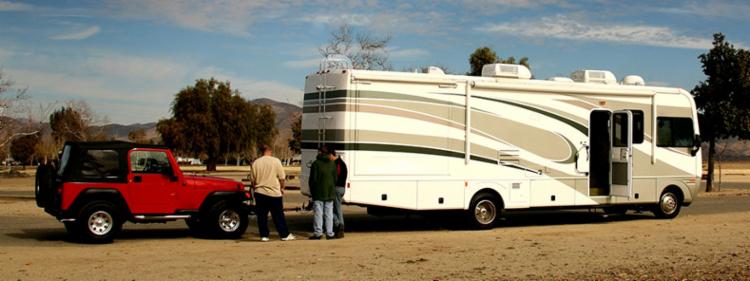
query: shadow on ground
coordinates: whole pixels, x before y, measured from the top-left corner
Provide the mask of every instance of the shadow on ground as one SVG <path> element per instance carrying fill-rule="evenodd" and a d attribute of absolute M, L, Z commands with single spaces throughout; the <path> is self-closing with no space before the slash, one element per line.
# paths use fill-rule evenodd
<path fill-rule="evenodd" d="M 346 232 L 351 233 L 427 231 L 434 230 L 464 230 L 471 229 L 466 223 L 466 218 L 458 213 L 428 213 L 386 216 L 373 216 L 363 213 L 355 213 L 346 216 Z M 649 212 L 639 213 L 630 212 L 624 215 L 606 215 L 600 212 L 574 211 L 552 211 L 548 212 L 518 212 L 506 213 L 497 228 L 582 224 L 596 224 L 645 219 L 654 219 Z M 204 239 L 192 234 L 182 220 L 165 224 L 125 224 L 122 232 L 117 236 L 116 241 L 122 241 L 146 239 L 179 239 L 192 237 L 199 239 Z M 64 227 L 61 223 L 57 228 L 23 228 L 16 232 L 6 233 L 6 237 L 38 242 L 55 241 L 74 242 L 67 234 Z M 301 237 L 306 237 L 312 234 L 312 214 L 308 212 L 288 213 L 287 222 L 291 231 Z M 257 236 L 257 226 L 256 219 L 252 218 L 245 237 Z M 276 235 L 273 223 L 270 223 L 272 235 Z M 13 243 L 12 240 L 3 239 L 3 242 Z"/>

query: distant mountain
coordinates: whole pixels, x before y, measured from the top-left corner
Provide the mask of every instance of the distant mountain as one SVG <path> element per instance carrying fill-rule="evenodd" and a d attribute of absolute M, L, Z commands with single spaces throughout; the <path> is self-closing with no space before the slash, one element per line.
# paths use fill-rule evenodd
<path fill-rule="evenodd" d="M 279 141 L 285 141 L 289 139 L 292 134 L 291 130 L 291 126 L 293 119 L 293 115 L 296 113 L 300 113 L 303 111 L 299 106 L 283 102 L 274 101 L 274 100 L 266 98 L 261 98 L 250 101 L 253 103 L 264 105 L 271 105 L 276 114 L 276 125 L 278 132 L 277 145 Z"/>
<path fill-rule="evenodd" d="M 731 139 L 717 141 L 716 148 L 716 152 L 717 158 L 720 156 L 722 160 L 746 160 L 750 159 L 750 141 L 745 141 L 734 138 L 729 138 Z M 704 143 L 702 146 L 703 157 L 704 161 L 708 159 L 708 144 Z"/>
<path fill-rule="evenodd" d="M 276 126 L 279 132 L 277 143 L 285 143 L 287 139 L 291 136 L 291 124 L 294 113 L 301 112 L 303 110 L 298 106 L 292 104 L 281 102 L 266 98 L 252 100 L 251 102 L 256 104 L 271 105 L 276 114 Z M 140 123 L 127 125 L 117 124 L 110 124 L 94 127 L 103 133 L 109 138 L 113 138 L 119 140 L 128 140 L 128 134 L 133 131 L 140 129 L 145 129 L 147 138 L 153 138 L 158 137 L 155 121 L 150 123 Z"/>
<path fill-rule="evenodd" d="M 115 124 L 111 124 L 100 126 L 94 126 L 95 130 L 99 130 L 109 138 L 112 138 L 118 140 L 128 140 L 128 134 L 133 131 L 140 129 L 143 129 L 146 133 L 146 138 L 150 139 L 153 138 L 158 137 L 158 133 L 156 131 L 156 125 L 155 121 L 150 123 L 139 123 L 127 125 Z"/>

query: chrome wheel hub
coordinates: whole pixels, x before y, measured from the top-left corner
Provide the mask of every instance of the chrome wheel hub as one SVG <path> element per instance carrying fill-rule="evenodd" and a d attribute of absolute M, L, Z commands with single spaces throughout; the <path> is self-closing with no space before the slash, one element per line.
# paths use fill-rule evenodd
<path fill-rule="evenodd" d="M 233 210 L 224 210 L 219 216 L 219 226 L 223 231 L 227 232 L 231 232 L 235 231 L 239 228 L 241 219 L 240 218 L 240 214 Z"/>
<path fill-rule="evenodd" d="M 97 211 L 90 215 L 88 222 L 88 228 L 90 232 L 96 235 L 105 235 L 110 232 L 113 226 L 113 220 L 112 215 L 105 211 Z"/>
<path fill-rule="evenodd" d="M 490 200 L 485 199 L 476 204 L 474 211 L 475 218 L 479 223 L 484 224 L 489 224 L 494 221 L 497 214 L 496 207 L 494 203 Z"/>
<path fill-rule="evenodd" d="M 676 211 L 678 204 L 676 198 L 670 193 L 668 193 L 663 196 L 662 197 L 660 201 L 660 207 L 663 213 L 668 215 L 673 213 Z"/>

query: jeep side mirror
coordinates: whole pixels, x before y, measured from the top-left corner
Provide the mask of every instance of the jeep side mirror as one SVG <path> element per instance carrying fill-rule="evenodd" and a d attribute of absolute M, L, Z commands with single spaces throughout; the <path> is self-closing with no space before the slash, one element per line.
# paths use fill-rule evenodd
<path fill-rule="evenodd" d="M 702 141 L 700 135 L 695 134 L 693 140 L 693 146 L 691 150 L 691 155 L 694 156 L 695 156 L 700 149 L 701 147 Z"/>

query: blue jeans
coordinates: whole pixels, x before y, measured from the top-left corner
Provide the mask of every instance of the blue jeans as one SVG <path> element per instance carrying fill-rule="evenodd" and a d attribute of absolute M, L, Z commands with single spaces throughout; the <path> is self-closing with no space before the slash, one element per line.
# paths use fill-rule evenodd
<path fill-rule="evenodd" d="M 313 236 L 322 236 L 323 232 L 323 227 L 325 224 L 326 232 L 326 236 L 334 236 L 333 227 L 333 201 L 326 201 L 314 200 L 313 202 L 314 212 Z"/>
<path fill-rule="evenodd" d="M 336 189 L 336 195 L 337 195 L 334 201 L 333 212 L 333 224 L 338 227 L 342 227 L 342 229 L 344 225 L 344 221 L 342 207 L 342 203 L 343 197 L 345 193 L 345 187 L 341 187 L 337 186 Z"/>

